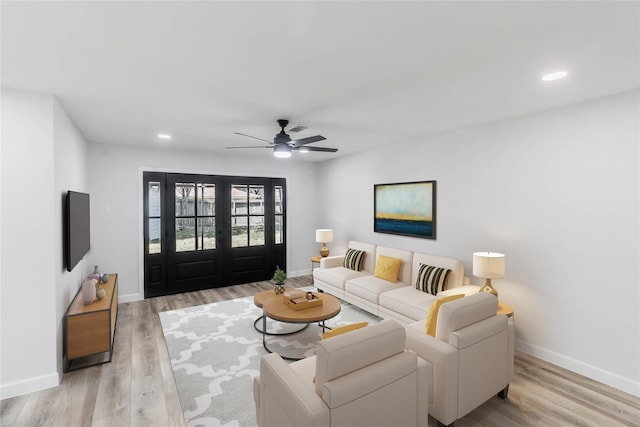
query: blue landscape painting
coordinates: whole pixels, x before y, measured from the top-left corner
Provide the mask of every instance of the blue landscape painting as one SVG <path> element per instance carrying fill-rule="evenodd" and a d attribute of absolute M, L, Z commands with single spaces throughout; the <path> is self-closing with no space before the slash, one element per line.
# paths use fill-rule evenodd
<path fill-rule="evenodd" d="M 427 237 L 433 237 L 433 225 L 431 221 L 421 221 L 399 220 L 395 219 L 375 218 L 375 231 L 380 232 L 408 235 L 413 235 Z"/>
<path fill-rule="evenodd" d="M 391 184 L 379 184 L 374 186 L 374 232 L 388 233 L 435 239 L 435 181 L 420 182 Z"/>

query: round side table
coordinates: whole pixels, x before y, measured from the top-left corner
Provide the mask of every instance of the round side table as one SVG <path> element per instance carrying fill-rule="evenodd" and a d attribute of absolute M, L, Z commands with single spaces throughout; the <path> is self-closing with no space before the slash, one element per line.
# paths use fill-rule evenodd
<path fill-rule="evenodd" d="M 312 266 L 311 272 L 312 274 L 312 284 L 314 283 L 313 274 L 313 272 L 315 264 L 320 264 L 321 260 L 322 257 L 319 255 L 315 255 L 317 256 L 311 256 L 310 259 Z"/>
<path fill-rule="evenodd" d="M 512 317 L 514 312 L 513 308 L 510 305 L 503 302 L 499 302 L 499 307 L 497 313 L 498 314 L 502 314 L 507 316 L 508 317 Z"/>

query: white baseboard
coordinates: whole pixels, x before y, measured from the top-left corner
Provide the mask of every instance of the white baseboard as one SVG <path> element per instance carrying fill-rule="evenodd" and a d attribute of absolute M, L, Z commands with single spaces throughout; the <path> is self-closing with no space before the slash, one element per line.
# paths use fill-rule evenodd
<path fill-rule="evenodd" d="M 144 299 L 143 295 L 142 295 L 138 293 L 137 293 L 132 294 L 120 295 L 118 297 L 118 302 L 119 304 L 124 303 L 135 301 L 143 300 Z"/>
<path fill-rule="evenodd" d="M 552 351 L 521 340 L 516 340 L 516 349 L 520 351 L 551 363 L 612 387 L 640 398 L 640 382 L 621 376 L 617 374 Z"/>
<path fill-rule="evenodd" d="M 136 301 L 143 300 L 144 296 L 139 293 L 131 293 L 133 294 L 119 295 L 118 300 L 119 304 Z M 308 270 L 303 270 L 288 272 L 287 275 L 289 277 L 298 277 L 302 276 L 311 275 L 311 269 L 306 269 Z"/>
<path fill-rule="evenodd" d="M 289 277 L 298 277 L 302 276 L 311 275 L 311 270 L 309 269 L 305 270 L 303 270 L 288 272 L 287 275 Z"/>
<path fill-rule="evenodd" d="M 40 376 L 10 383 L 0 385 L 0 399 L 5 399 L 14 397 L 58 386 L 60 383 L 60 375 L 56 372 L 49 374 Z"/>

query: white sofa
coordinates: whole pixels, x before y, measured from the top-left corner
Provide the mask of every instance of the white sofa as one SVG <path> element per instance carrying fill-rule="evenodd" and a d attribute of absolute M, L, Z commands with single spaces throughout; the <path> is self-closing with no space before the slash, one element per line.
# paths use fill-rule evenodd
<path fill-rule="evenodd" d="M 405 350 L 406 334 L 405 328 L 393 320 L 385 320 L 378 324 L 324 340 L 318 346 L 317 355 L 289 364 L 275 353 L 261 357 L 260 376 L 254 379 L 253 389 L 256 408 L 257 424 L 261 427 L 349 427 L 428 426 L 428 374 L 431 370 L 430 364 L 418 357 L 414 352 Z"/>
<path fill-rule="evenodd" d="M 412 350 L 429 366 L 427 383 L 429 387 L 429 414 L 438 420 L 439 425 L 450 425 L 496 394 L 506 398 L 509 384 L 513 377 L 515 330 L 513 318 L 496 314 L 499 300 L 491 294 L 478 292 L 481 287 L 464 284 L 464 264 L 459 260 L 359 242 L 351 241 L 348 248 L 366 251 L 363 269 L 359 272 L 343 267 L 344 255 L 322 258 L 320 268 L 313 269 L 314 284 L 318 289 L 327 292 L 383 318 L 393 318 L 406 325 L 406 348 Z M 451 270 L 445 290 L 434 295 L 415 289 L 420 263 Z M 403 259 L 396 283 L 374 277 L 375 263 L 379 255 Z M 455 294 L 466 294 L 464 298 L 442 304 L 437 317 L 435 338 L 425 333 L 425 322 L 429 308 L 435 300 Z"/>
<path fill-rule="evenodd" d="M 343 267 L 344 255 L 326 257 L 321 259 L 320 267 L 313 269 L 314 286 L 321 290 L 357 306 L 382 318 L 393 318 L 405 324 L 426 319 L 428 310 L 435 299 L 458 293 L 469 295 L 477 293 L 480 288 L 474 285 L 463 285 L 464 277 L 464 264 L 459 260 L 361 242 L 349 241 L 349 248 L 366 251 L 362 271 L 356 271 Z M 446 289 L 435 296 L 415 288 L 420 264 L 426 264 L 451 270 Z M 397 282 L 391 282 L 374 276 L 375 264 L 379 255 L 403 259 Z"/>

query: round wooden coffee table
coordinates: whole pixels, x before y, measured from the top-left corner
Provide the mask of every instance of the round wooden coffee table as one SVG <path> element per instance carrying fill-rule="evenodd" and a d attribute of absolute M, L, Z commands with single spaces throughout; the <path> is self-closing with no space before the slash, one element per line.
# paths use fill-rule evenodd
<path fill-rule="evenodd" d="M 262 308 L 265 302 L 269 302 L 274 300 L 281 301 L 283 300 L 283 294 L 275 294 L 274 289 L 269 289 L 271 290 L 266 290 L 259 293 L 254 296 L 254 303 L 257 307 Z M 254 322 L 254 327 L 258 332 L 263 333 L 267 335 L 274 335 L 281 336 L 294 334 L 300 332 L 304 330 L 309 326 L 306 324 L 300 328 L 292 331 L 286 332 L 270 332 L 263 327 L 261 330 L 258 326 L 259 323 L 263 323 L 264 314 L 257 318 Z M 293 290 L 292 288 L 285 288 L 285 292 Z"/>
<path fill-rule="evenodd" d="M 320 295 L 316 293 L 314 294 L 323 299 L 323 305 L 312 307 L 297 311 L 290 308 L 285 304 L 283 295 L 277 295 L 271 290 L 269 291 L 273 296 L 267 294 L 263 295 L 258 294 L 254 299 L 255 305 L 261 304 L 263 311 L 262 321 L 263 346 L 270 354 L 272 351 L 268 347 L 266 342 L 267 328 L 266 322 L 267 318 L 287 323 L 303 324 L 308 325 L 308 324 L 318 322 L 322 328 L 323 332 L 327 329 L 325 321 L 334 317 L 341 312 L 341 305 L 339 300 L 331 295 L 324 293 Z M 283 359 L 294 360 L 298 359 L 280 355 Z"/>

